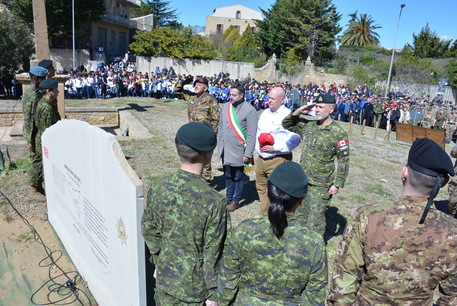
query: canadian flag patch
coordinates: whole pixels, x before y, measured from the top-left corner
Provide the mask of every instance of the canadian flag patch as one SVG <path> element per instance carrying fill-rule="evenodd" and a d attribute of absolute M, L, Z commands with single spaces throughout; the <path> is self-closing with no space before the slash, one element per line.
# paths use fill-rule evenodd
<path fill-rule="evenodd" d="M 342 147 L 348 145 L 349 143 L 349 141 L 347 140 L 340 140 L 342 141 L 338 141 L 337 144 L 338 147 Z"/>

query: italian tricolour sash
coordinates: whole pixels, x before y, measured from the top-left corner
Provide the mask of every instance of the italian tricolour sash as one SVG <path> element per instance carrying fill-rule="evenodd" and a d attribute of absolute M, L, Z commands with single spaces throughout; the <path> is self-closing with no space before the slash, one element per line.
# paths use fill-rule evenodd
<path fill-rule="evenodd" d="M 231 102 L 227 103 L 227 111 L 228 121 L 231 128 L 238 140 L 243 143 L 244 148 L 246 148 L 246 140 L 247 136 L 240 123 L 238 120 L 235 110 L 232 104 Z M 248 164 L 244 164 L 244 172 L 246 173 L 254 170 L 254 164 L 253 162 Z"/>
<path fill-rule="evenodd" d="M 246 140 L 247 136 L 240 123 L 238 120 L 235 110 L 232 104 L 233 103 L 227 103 L 227 109 L 228 121 L 230 125 L 230 126 L 238 140 L 243 143 L 243 146 L 246 147 Z"/>

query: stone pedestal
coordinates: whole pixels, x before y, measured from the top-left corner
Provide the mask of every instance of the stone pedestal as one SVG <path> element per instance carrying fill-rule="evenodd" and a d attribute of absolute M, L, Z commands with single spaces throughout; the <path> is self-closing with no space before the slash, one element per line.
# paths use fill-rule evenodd
<path fill-rule="evenodd" d="M 58 107 L 58 111 L 62 119 L 66 118 L 65 117 L 65 82 L 69 79 L 70 75 L 56 75 L 52 78 L 57 79 L 58 83 L 58 85 L 59 95 L 57 99 L 58 103 L 57 105 Z"/>

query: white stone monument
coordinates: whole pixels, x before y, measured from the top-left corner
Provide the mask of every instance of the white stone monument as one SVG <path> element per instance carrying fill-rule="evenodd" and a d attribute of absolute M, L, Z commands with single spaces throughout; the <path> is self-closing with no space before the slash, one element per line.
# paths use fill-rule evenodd
<path fill-rule="evenodd" d="M 89 289 L 99 305 L 115 306 L 146 305 L 146 289 L 144 241 L 141 232 L 140 222 L 143 211 L 143 189 L 142 182 L 128 164 L 115 137 L 99 128 L 77 120 L 62 120 L 46 130 L 42 137 L 44 170 L 49 221 L 57 233 L 75 265 L 88 284 Z"/>

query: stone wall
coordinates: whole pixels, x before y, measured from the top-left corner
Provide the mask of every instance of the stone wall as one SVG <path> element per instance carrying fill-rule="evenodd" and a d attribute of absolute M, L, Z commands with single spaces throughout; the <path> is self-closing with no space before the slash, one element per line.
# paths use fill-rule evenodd
<path fill-rule="evenodd" d="M 287 82 L 290 84 L 307 84 L 311 82 L 319 85 L 323 84 L 327 86 L 333 83 L 340 84 L 344 84 L 349 83 L 350 77 L 343 75 L 329 74 L 317 72 L 309 57 L 308 58 L 303 68 L 303 71 L 294 76 L 287 75 L 276 70 L 276 56 L 274 55 L 263 67 L 259 68 L 255 68 L 254 77 L 257 81 L 278 82 Z"/>
<path fill-rule="evenodd" d="M 22 109 L 20 106 L 14 106 L 10 108 L 0 108 L 0 127 L 9 127 L 14 126 L 14 124 L 18 121 L 19 121 L 23 120 L 23 116 Z"/>
<path fill-rule="evenodd" d="M 413 83 L 406 83 L 392 82 L 390 88 L 396 92 L 400 92 L 406 95 L 413 96 L 421 98 L 428 95 L 432 98 L 436 97 L 438 93 L 437 91 L 440 85 L 433 85 Z M 444 101 L 451 101 L 455 103 L 457 96 L 457 89 L 455 89 L 450 86 L 444 86 L 445 91 L 446 92 L 442 93 Z M 381 88 L 385 88 L 387 81 L 378 81 L 375 85 Z M 384 91 L 381 93 L 384 94 Z"/>
<path fill-rule="evenodd" d="M 50 50 L 51 58 L 54 64 L 54 68 L 58 71 L 62 70 L 65 68 L 68 72 L 72 68 L 72 64 L 73 54 L 72 49 L 62 49 L 54 48 Z M 90 54 L 88 49 L 76 49 L 75 52 L 76 57 L 75 60 L 76 67 L 79 63 L 83 63 L 86 67 L 90 60 Z"/>

